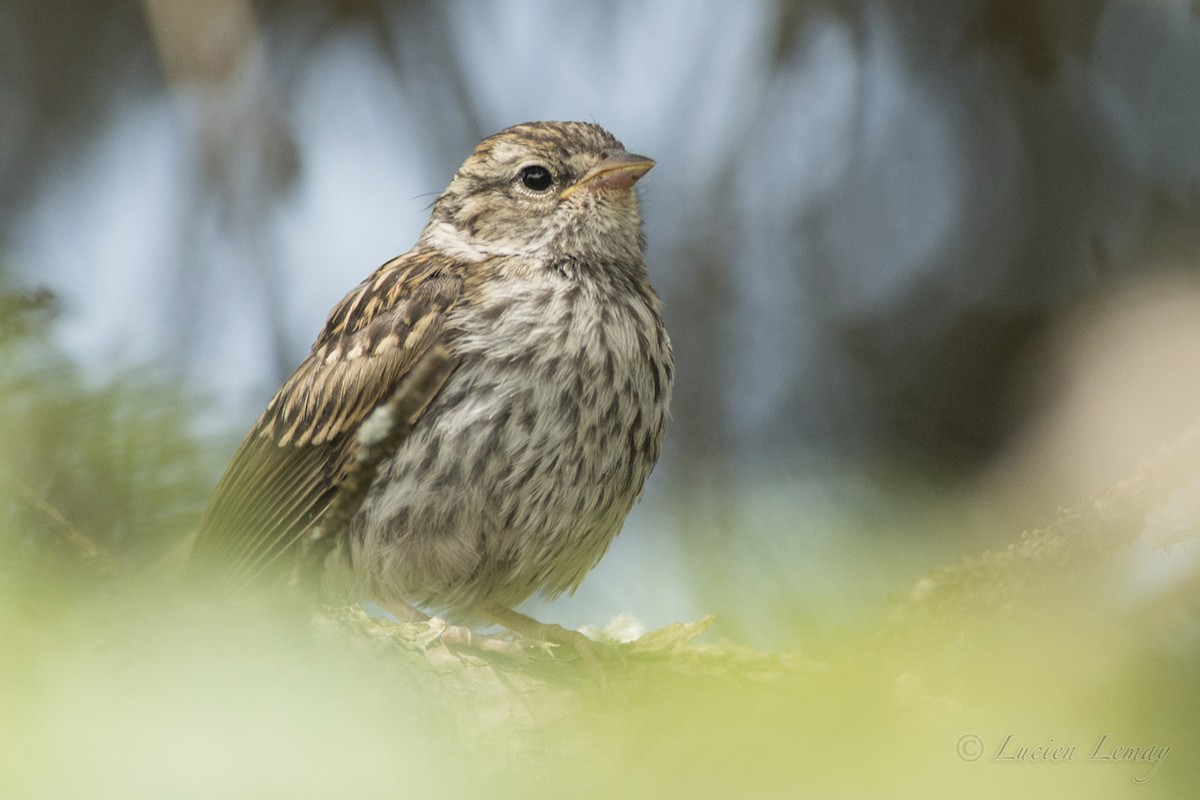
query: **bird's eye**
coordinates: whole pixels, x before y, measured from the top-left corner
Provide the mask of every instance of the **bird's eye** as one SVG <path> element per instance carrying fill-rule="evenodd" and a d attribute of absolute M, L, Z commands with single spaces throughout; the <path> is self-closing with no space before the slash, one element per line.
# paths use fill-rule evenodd
<path fill-rule="evenodd" d="M 527 189 L 537 192 L 543 192 L 551 188 L 553 182 L 553 178 L 550 172 L 546 167 L 539 165 L 531 165 L 522 169 L 519 176 L 522 183 Z"/>

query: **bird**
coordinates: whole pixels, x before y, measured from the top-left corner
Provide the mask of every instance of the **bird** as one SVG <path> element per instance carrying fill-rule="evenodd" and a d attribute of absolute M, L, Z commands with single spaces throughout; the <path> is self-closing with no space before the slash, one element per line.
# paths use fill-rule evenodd
<path fill-rule="evenodd" d="M 644 257 L 646 243 L 635 185 L 656 163 L 632 152 L 596 123 L 539 121 L 514 125 L 482 140 L 450 180 L 411 250 L 384 263 L 334 306 L 308 355 L 276 393 L 237 450 L 209 500 L 190 554 L 191 570 L 217 592 L 239 593 L 282 569 L 328 510 L 361 445 L 356 433 L 366 420 L 435 349 L 450 367 L 415 399 L 409 435 L 382 463 L 324 563 L 328 581 L 346 597 L 372 601 L 404 620 L 427 619 L 426 611 L 463 624 L 495 623 L 519 635 L 552 640 L 567 631 L 520 614 L 515 608 L 537 593 L 549 599 L 575 590 L 615 538 L 660 455 L 675 372 L 671 344 Z"/>

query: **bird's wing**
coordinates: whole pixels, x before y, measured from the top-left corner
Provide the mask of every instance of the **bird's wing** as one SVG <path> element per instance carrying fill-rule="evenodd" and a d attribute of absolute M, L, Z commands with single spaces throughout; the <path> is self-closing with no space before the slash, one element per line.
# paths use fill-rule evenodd
<path fill-rule="evenodd" d="M 430 251 L 413 251 L 383 265 L 336 306 L 308 356 L 275 395 L 240 446 L 210 499 L 192 549 L 191 564 L 219 586 L 232 591 L 245 587 L 293 547 L 329 505 L 356 449 L 355 431 L 366 415 L 386 399 L 419 359 L 442 336 L 446 314 L 461 296 L 463 278 L 451 260 Z M 420 404 L 423 409 L 441 387 L 439 383 Z"/>

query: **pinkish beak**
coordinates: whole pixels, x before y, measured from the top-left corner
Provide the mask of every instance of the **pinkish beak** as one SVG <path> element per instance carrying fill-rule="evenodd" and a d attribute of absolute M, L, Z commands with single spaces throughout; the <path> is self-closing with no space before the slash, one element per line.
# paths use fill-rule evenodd
<path fill-rule="evenodd" d="M 619 150 L 608 150 L 601 161 L 587 172 L 580 180 L 564 189 L 559 196 L 560 200 L 565 200 L 579 190 L 598 191 L 609 189 L 628 189 L 657 163 L 649 158 Z"/>

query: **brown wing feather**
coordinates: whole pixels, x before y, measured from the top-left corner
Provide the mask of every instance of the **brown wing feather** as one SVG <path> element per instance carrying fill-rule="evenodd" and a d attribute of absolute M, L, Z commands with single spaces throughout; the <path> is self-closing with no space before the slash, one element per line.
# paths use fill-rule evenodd
<path fill-rule="evenodd" d="M 355 451 L 354 432 L 368 413 L 385 400 L 426 350 L 442 336 L 446 312 L 459 300 L 463 279 L 454 262 L 432 252 L 413 251 L 384 265 L 334 307 L 310 354 L 276 394 L 237 451 L 209 502 L 192 550 L 192 563 L 206 570 L 222 588 L 236 590 L 251 582 L 299 540 L 329 505 Z"/>

